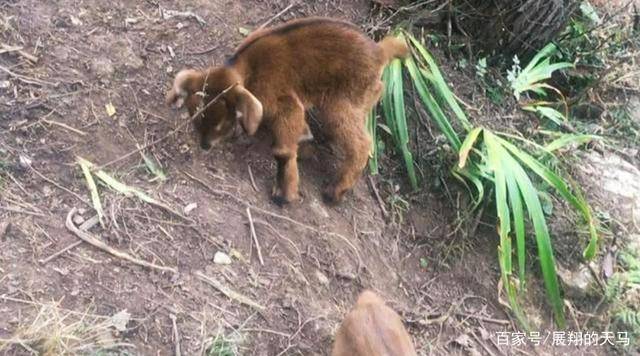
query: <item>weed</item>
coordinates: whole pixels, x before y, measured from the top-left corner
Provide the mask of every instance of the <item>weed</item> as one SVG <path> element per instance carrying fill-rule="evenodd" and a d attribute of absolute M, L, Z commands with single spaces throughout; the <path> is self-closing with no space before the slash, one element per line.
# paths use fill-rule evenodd
<path fill-rule="evenodd" d="M 610 110 L 610 122 L 607 123 L 606 131 L 608 136 L 612 137 L 620 141 L 624 146 L 633 147 L 637 147 L 640 143 L 640 123 L 632 117 L 630 105 L 626 104 Z"/>
<path fill-rule="evenodd" d="M 206 348 L 205 355 L 208 356 L 235 356 L 239 355 L 239 350 L 236 341 L 220 333 L 218 333 L 210 342 Z"/>
<path fill-rule="evenodd" d="M 410 206 L 408 201 L 405 200 L 400 193 L 400 187 L 392 182 L 389 182 L 391 193 L 387 199 L 387 203 L 390 207 L 391 212 L 393 221 L 398 223 L 400 225 L 403 223 L 405 214 L 409 209 Z"/>

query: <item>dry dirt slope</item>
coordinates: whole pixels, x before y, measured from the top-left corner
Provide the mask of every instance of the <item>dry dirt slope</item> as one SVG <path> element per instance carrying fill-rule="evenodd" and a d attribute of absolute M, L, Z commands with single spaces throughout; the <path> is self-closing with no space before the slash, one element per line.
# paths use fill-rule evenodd
<path fill-rule="evenodd" d="M 440 198 L 424 192 L 417 197 L 419 210 L 412 212 L 412 223 L 402 227 L 387 226 L 364 178 L 342 206 L 330 209 L 318 200 L 334 159 L 328 152 L 302 163 L 302 190 L 306 197 L 302 205 L 279 210 L 269 202 L 268 193 L 275 170 L 264 140 L 241 139 L 209 154 L 199 151 L 184 129 L 146 151 L 161 163 L 169 179 L 154 182 L 138 154 L 109 166 L 105 169 L 126 184 L 136 186 L 180 212 L 187 206 L 198 205 L 184 218 L 99 186 L 106 213 L 105 227 L 96 226 L 89 231 L 116 249 L 154 264 L 177 269 L 175 274 L 137 266 L 84 244 L 56 254 L 79 240 L 64 225 L 70 209 L 79 208 L 83 220 L 92 216 L 88 190 L 75 158 L 81 155 L 100 166 L 170 132 L 181 123 L 179 116 L 162 105 L 163 94 L 175 72 L 184 66 L 204 66 L 221 60 L 241 38 L 243 30 L 257 27 L 290 4 L 265 1 L 145 1 L 122 3 L 98 0 L 46 2 L 25 0 L 0 2 L 0 43 L 19 47 L 38 58 L 36 63 L 14 50 L 1 54 L 0 137 L 0 316 L 0 349 L 10 355 L 29 354 L 28 338 L 70 332 L 69 325 L 78 320 L 97 326 L 93 315 L 111 316 L 125 309 L 132 316 L 116 335 L 132 355 L 173 355 L 178 344 L 185 355 L 200 354 L 215 334 L 226 334 L 242 355 L 327 354 L 336 325 L 362 287 L 375 288 L 406 317 L 421 353 L 462 353 L 451 341 L 460 335 L 511 328 L 495 299 L 497 274 L 493 242 L 471 240 L 475 251 L 441 264 L 442 246 L 451 246 L 451 207 Z M 329 15 L 360 21 L 367 12 L 367 1 L 319 1 L 295 6 L 279 20 L 308 15 Z M 205 280 L 212 279 L 260 304 L 252 307 L 225 296 Z M 213 264 L 214 255 L 218 250 L 234 256 L 231 265 Z M 260 248 L 256 248 L 249 232 L 247 208 L 251 210 Z M 43 305 L 53 302 L 65 320 L 56 319 Z M 192 11 L 204 24 L 194 17 L 182 17 L 163 10 Z M 5 341 L 20 336 L 24 346 Z M 497 352 L 490 338 L 483 345 Z M 90 338 L 86 343 L 99 348 L 99 342 Z M 84 345 L 84 340 L 74 340 L 69 345 Z M 469 345 L 486 353 L 478 342 Z"/>

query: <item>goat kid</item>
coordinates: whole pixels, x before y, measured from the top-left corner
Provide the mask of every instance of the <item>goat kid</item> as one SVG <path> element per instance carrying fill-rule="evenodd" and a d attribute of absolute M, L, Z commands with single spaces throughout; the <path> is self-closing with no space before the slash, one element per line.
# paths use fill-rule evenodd
<path fill-rule="evenodd" d="M 186 106 L 191 115 L 217 95 L 231 86 L 236 85 L 217 102 L 212 104 L 193 122 L 203 149 L 208 149 L 214 144 L 231 135 L 238 123 L 248 135 L 254 135 L 260 126 L 268 129 L 273 139 L 272 152 L 277 162 L 277 172 L 273 195 L 274 201 L 280 205 L 300 200 L 297 157 L 299 144 L 313 138 L 305 117 L 305 112 L 312 107 L 316 109 L 328 138 L 345 154 L 335 182 L 325 189 L 323 196 L 327 202 L 336 203 L 354 186 L 366 165 L 371 147 L 371 139 L 366 131 L 366 116 L 379 99 L 383 89 L 381 78 L 383 69 L 392 59 L 404 57 L 409 53 L 405 42 L 393 37 L 387 37 L 377 43 L 363 34 L 353 24 L 328 18 L 305 18 L 287 22 L 279 26 L 254 32 L 247 37 L 223 65 L 202 70 L 187 69 L 179 72 L 166 96 L 167 103 L 177 108 Z"/>
<path fill-rule="evenodd" d="M 410 337 L 397 313 L 384 304 L 383 300 L 371 291 L 365 290 L 359 297 L 353 309 L 347 314 L 336 335 L 332 356 L 417 356 Z"/>

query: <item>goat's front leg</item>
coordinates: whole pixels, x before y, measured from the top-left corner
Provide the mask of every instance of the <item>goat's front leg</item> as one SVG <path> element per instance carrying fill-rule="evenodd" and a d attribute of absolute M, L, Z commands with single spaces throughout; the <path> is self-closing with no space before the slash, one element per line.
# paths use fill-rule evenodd
<path fill-rule="evenodd" d="M 304 108 L 300 102 L 295 97 L 285 97 L 278 100 L 279 113 L 275 118 L 271 126 L 274 141 L 272 151 L 277 164 L 276 182 L 272 193 L 274 202 L 280 206 L 290 203 L 300 201 L 300 196 L 298 188 L 299 180 L 297 163 L 298 147 L 301 138 L 308 129 L 304 115 Z"/>

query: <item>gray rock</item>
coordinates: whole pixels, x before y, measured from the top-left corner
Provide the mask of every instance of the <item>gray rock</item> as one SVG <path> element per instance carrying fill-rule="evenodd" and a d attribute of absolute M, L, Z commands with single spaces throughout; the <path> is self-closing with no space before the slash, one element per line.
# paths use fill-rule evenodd
<path fill-rule="evenodd" d="M 578 298 L 582 298 L 593 295 L 596 290 L 595 280 L 588 266 L 583 264 L 578 267 L 578 269 L 573 271 L 565 268 L 560 265 L 557 265 L 557 273 L 561 282 L 564 286 L 564 290 L 567 296 L 573 299 Z"/>

